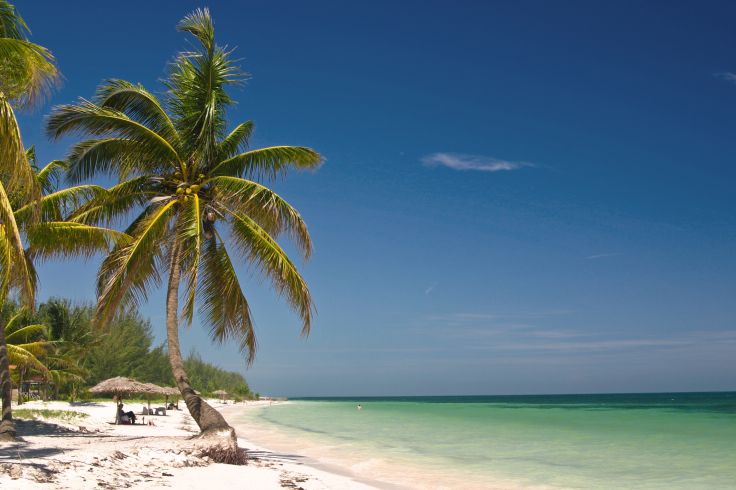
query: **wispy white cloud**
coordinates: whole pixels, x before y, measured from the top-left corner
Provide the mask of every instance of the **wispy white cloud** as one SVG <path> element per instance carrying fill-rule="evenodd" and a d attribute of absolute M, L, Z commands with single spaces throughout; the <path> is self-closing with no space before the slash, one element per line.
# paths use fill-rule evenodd
<path fill-rule="evenodd" d="M 439 282 L 435 281 L 425 289 L 424 294 L 427 295 L 431 294 L 438 285 L 438 283 Z"/>
<path fill-rule="evenodd" d="M 592 351 L 625 349 L 655 347 L 667 347 L 689 345 L 693 342 L 689 340 L 673 339 L 622 338 L 624 339 L 609 339 L 575 340 L 559 342 L 535 342 L 522 340 L 497 343 L 491 346 L 478 345 L 476 348 L 483 349 L 490 347 L 494 349 L 504 350 L 535 351 L 566 351 L 570 352 L 579 351 Z"/>
<path fill-rule="evenodd" d="M 462 171 L 466 171 L 470 170 L 475 171 L 490 172 L 509 171 L 535 166 L 528 162 L 503 160 L 488 156 L 451 153 L 444 153 L 440 152 L 427 155 L 421 158 L 424 165 L 433 167 L 442 166 L 456 170 Z"/>
<path fill-rule="evenodd" d="M 705 331 L 701 329 L 670 334 L 654 333 L 656 332 L 623 334 L 619 332 L 604 333 L 595 328 L 583 328 L 560 324 L 561 316 L 574 313 L 566 310 L 538 312 L 521 312 L 513 314 L 472 313 L 464 312 L 426 317 L 421 329 L 423 334 L 443 339 L 448 347 L 452 345 L 468 351 L 491 352 L 495 355 L 505 353 L 515 353 L 519 355 L 550 353 L 573 354 L 588 353 L 597 355 L 602 353 L 625 352 L 693 349 L 717 344 L 726 347 L 736 346 L 736 330 Z"/>
<path fill-rule="evenodd" d="M 623 254 L 619 252 L 615 252 L 613 253 L 604 253 L 596 254 L 585 257 L 588 260 L 592 260 L 617 256 L 619 256 Z"/>
<path fill-rule="evenodd" d="M 714 76 L 718 78 L 729 82 L 736 83 L 736 73 L 730 72 L 718 72 L 720 73 L 715 73 Z"/>
<path fill-rule="evenodd" d="M 610 337 L 587 331 L 556 327 L 543 327 L 539 325 L 515 323 L 490 323 L 485 324 L 430 326 L 423 329 L 424 333 L 453 342 L 461 342 L 463 349 L 488 352 L 566 352 L 570 353 L 585 352 L 618 351 L 647 348 L 673 348 L 691 345 L 693 340 L 682 336 L 666 338 L 630 336 L 626 337 L 616 336 Z"/>
<path fill-rule="evenodd" d="M 555 317 L 570 315 L 576 313 L 576 310 L 566 309 L 552 309 L 554 310 L 531 311 L 504 312 L 494 313 L 462 312 L 448 314 L 430 315 L 421 320 L 428 320 L 433 322 L 450 323 L 479 322 L 477 321 L 497 321 L 541 319 Z"/>

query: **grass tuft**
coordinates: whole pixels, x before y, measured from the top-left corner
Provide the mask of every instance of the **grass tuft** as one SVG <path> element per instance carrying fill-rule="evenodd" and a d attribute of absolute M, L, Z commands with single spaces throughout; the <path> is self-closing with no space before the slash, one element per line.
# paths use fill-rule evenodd
<path fill-rule="evenodd" d="M 82 419 L 88 417 L 88 414 L 82 412 L 63 410 L 41 409 L 26 409 L 21 408 L 13 410 L 13 417 L 20 419 L 36 420 L 39 419 L 58 419 L 66 422 L 70 422 L 78 419 Z"/>

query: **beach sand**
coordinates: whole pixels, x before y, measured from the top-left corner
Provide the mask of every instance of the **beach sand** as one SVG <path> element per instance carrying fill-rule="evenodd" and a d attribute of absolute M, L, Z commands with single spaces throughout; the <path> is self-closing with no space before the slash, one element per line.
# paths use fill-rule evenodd
<path fill-rule="evenodd" d="M 198 432 L 196 425 L 186 410 L 172 410 L 165 416 L 146 416 L 145 421 L 153 420 L 156 425 L 111 425 L 116 408 L 112 402 L 71 404 L 64 402 L 29 402 L 20 408 L 76 411 L 88 414 L 86 418 L 35 420 L 16 420 L 20 440 L 13 443 L 0 443 L 0 489 L 52 488 L 146 488 L 204 489 L 208 488 L 299 489 L 368 489 L 377 487 L 356 480 L 348 474 L 338 474 L 308 465 L 300 455 L 274 453 L 243 438 L 238 438 L 239 447 L 248 450 L 249 460 L 247 465 L 239 466 L 212 463 L 208 458 L 190 450 L 190 438 Z M 124 408 L 140 414 L 142 405 L 131 404 Z M 238 407 L 257 407 L 270 402 L 249 402 Z M 234 407 L 217 401 L 209 401 L 215 408 Z"/>

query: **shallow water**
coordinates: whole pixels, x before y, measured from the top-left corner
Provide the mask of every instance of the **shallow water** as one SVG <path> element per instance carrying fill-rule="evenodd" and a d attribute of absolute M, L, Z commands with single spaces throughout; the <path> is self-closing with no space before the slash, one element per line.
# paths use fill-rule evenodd
<path fill-rule="evenodd" d="M 261 409 L 247 410 L 232 421 L 242 424 L 243 435 L 268 445 L 303 453 L 322 461 L 350 468 L 358 476 L 411 487 L 436 488 L 505 488 L 509 487 L 689 489 L 706 488 L 736 488 L 736 393 L 704 393 L 700 394 L 667 394 L 477 397 L 426 397 L 298 400 Z"/>

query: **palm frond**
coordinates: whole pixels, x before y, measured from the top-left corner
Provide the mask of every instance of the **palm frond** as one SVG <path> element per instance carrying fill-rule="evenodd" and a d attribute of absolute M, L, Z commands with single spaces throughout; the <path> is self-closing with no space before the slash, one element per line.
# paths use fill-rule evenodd
<path fill-rule="evenodd" d="M 287 232 L 306 258 L 310 257 L 312 250 L 312 243 L 306 224 L 298 211 L 271 189 L 252 181 L 230 176 L 218 176 L 204 181 L 203 185 L 208 184 L 217 190 L 217 198 L 236 213 L 249 216 L 268 232 L 271 236 L 277 236 L 284 232 Z"/>
<path fill-rule="evenodd" d="M 160 263 L 164 249 L 164 239 L 168 224 L 174 213 L 175 199 L 151 206 L 130 232 L 132 239 L 129 243 L 118 244 L 102 263 L 98 276 L 98 305 L 96 319 L 97 324 L 106 322 L 118 311 L 119 307 L 137 305 L 147 297 L 147 287 L 160 284 L 160 269 L 164 266 Z"/>
<path fill-rule="evenodd" d="M 214 25 L 208 8 L 197 9 L 179 22 L 177 29 L 183 32 L 187 32 L 195 36 L 201 43 L 205 50 L 211 51 L 215 48 L 214 31 Z"/>
<path fill-rule="evenodd" d="M 29 164 L 34 170 L 34 172 L 37 168 L 36 163 L 37 165 L 37 160 L 35 146 L 36 145 L 32 145 L 26 149 L 25 152 L 26 160 Z"/>
<path fill-rule="evenodd" d="M 13 110 L 9 102 L 0 89 L 0 162 L 0 178 L 9 194 L 21 194 L 29 201 L 40 197 L 40 191 L 36 183 L 33 171 L 27 160 L 26 152 L 23 146 L 20 130 Z"/>
<path fill-rule="evenodd" d="M 123 112 L 112 109 L 100 107 L 91 102 L 81 99 L 79 104 L 56 106 L 47 121 L 47 133 L 53 139 L 57 139 L 64 135 L 75 134 L 88 134 L 136 142 L 139 154 L 148 154 L 147 161 L 159 159 L 163 163 L 168 163 L 173 170 L 179 161 L 179 157 L 176 151 L 166 139 L 152 129 L 130 118 Z M 73 170 L 75 164 L 74 160 L 69 158 Z"/>
<path fill-rule="evenodd" d="M 34 302 L 36 278 L 28 263 L 24 248 L 20 230 L 14 216 L 13 210 L 2 182 L 0 182 L 0 223 L 2 223 L 4 243 L 3 248 L 7 247 L 5 253 L 9 254 L 10 261 L 9 269 L 0 273 L 8 276 L 8 287 L 18 287 L 22 302 L 26 305 L 32 305 Z M 6 291 L 1 292 L 3 299 Z"/>
<path fill-rule="evenodd" d="M 11 241 L 6 232 L 4 227 L 0 226 L 0 305 L 4 304 L 8 294 L 13 265 L 12 250 L 12 246 Z"/>
<path fill-rule="evenodd" d="M 202 260 L 202 276 L 198 292 L 200 305 L 199 309 L 206 324 L 210 326 L 212 339 L 221 343 L 232 339 L 239 342 L 240 350 L 246 354 L 248 365 L 253 362 L 256 350 L 256 341 L 255 332 L 248 303 L 243 293 L 232 262 L 221 239 L 214 236 L 206 240 Z"/>
<path fill-rule="evenodd" d="M 42 356 L 46 353 L 46 349 L 34 348 L 37 346 L 31 346 L 32 350 L 19 346 L 11 344 L 7 345 L 9 359 L 10 363 L 25 366 L 31 367 L 38 370 L 43 373 L 47 373 L 47 369 L 37 356 Z"/>
<path fill-rule="evenodd" d="M 271 280 L 275 290 L 286 297 L 288 303 L 299 315 L 303 321 L 302 334 L 307 335 L 310 329 L 313 310 L 311 295 L 305 281 L 287 255 L 270 235 L 253 220 L 245 215 L 240 215 L 221 205 L 220 210 L 230 217 L 231 237 L 244 257 L 257 266 L 260 272 Z"/>
<path fill-rule="evenodd" d="M 14 214 L 17 221 L 21 227 L 34 224 L 31 220 L 35 211 L 40 210 L 42 221 L 59 221 L 88 201 L 98 198 L 107 191 L 103 188 L 96 185 L 81 185 L 60 190 L 47 195 L 41 198 L 40 202 L 33 202 L 17 209 Z"/>
<path fill-rule="evenodd" d="M 89 373 L 86 369 L 79 365 L 78 357 L 67 353 L 60 354 L 58 352 L 44 357 L 44 362 L 48 369 L 48 377 L 57 385 L 70 382 L 82 382 Z"/>
<path fill-rule="evenodd" d="M 30 105 L 49 93 L 51 88 L 57 83 L 60 76 L 53 57 L 45 48 L 28 42 L 27 36 L 31 31 L 14 6 L 6 0 L 0 0 L 0 89 L 8 98 L 13 99 L 22 105 Z"/>
<path fill-rule="evenodd" d="M 26 306 L 22 306 L 22 307 L 15 309 L 13 307 L 10 318 L 6 322 L 4 328 L 8 331 L 12 331 L 20 326 L 16 326 L 27 314 L 29 310 Z"/>
<path fill-rule="evenodd" d="M 0 38 L 5 38 L 25 40 L 28 32 L 30 32 L 28 26 L 12 4 L 6 0 L 0 0 Z"/>
<path fill-rule="evenodd" d="M 235 155 L 240 151 L 245 151 L 248 146 L 248 142 L 254 129 L 254 125 L 253 121 L 247 121 L 236 126 L 220 143 L 219 142 L 217 156 L 219 161 L 227 159 Z"/>
<path fill-rule="evenodd" d="M 147 174 L 120 183 L 108 189 L 103 193 L 75 210 L 67 219 L 71 221 L 89 224 L 95 224 L 103 226 L 109 226 L 115 221 L 127 215 L 139 207 L 144 205 L 152 198 L 159 195 L 155 184 Z"/>
<path fill-rule="evenodd" d="M 40 324 L 32 324 L 23 326 L 11 331 L 6 327 L 6 342 L 18 345 L 24 343 L 29 342 L 32 337 L 36 337 L 43 336 L 47 333 L 47 329 L 46 325 Z"/>
<path fill-rule="evenodd" d="M 36 340 L 22 343 L 18 343 L 12 344 L 31 353 L 37 357 L 41 357 L 46 355 L 56 343 L 56 342 L 43 339 Z"/>
<path fill-rule="evenodd" d="M 60 75 L 53 56 L 46 48 L 24 40 L 0 37 L 0 92 L 20 107 L 30 107 L 41 101 L 50 94 L 59 81 Z"/>
<path fill-rule="evenodd" d="M 119 231 L 72 222 L 61 221 L 59 222 L 44 222 L 34 225 L 27 230 L 27 236 L 30 247 L 30 257 L 44 259 L 78 257 L 88 258 L 98 253 L 107 252 L 114 244 L 130 242 L 130 237 Z"/>
<path fill-rule="evenodd" d="M 36 172 L 36 181 L 44 193 L 51 193 L 57 188 L 62 179 L 63 174 L 68 170 L 68 163 L 60 160 L 53 160 Z"/>
<path fill-rule="evenodd" d="M 94 101 L 99 107 L 107 108 L 119 111 L 126 114 L 132 119 L 151 129 L 168 141 L 174 143 L 179 139 L 173 123 L 158 99 L 141 85 L 137 85 L 124 80 L 113 79 L 106 82 L 98 88 Z"/>
<path fill-rule="evenodd" d="M 57 385 L 74 382 L 84 382 L 86 379 L 87 371 L 80 367 L 75 367 L 72 366 L 68 367 L 64 367 L 53 369 L 48 369 L 47 378 Z M 44 362 L 51 362 L 52 358 L 47 357 Z"/>
<path fill-rule="evenodd" d="M 71 149 L 67 157 L 70 164 L 67 179 L 71 182 L 79 182 L 96 176 L 100 174 L 107 174 L 115 176 L 122 180 L 132 174 L 170 172 L 174 167 L 173 163 L 160 160 L 159 152 L 149 152 L 150 148 L 136 140 L 125 138 L 105 138 L 86 140 L 75 144 Z"/>
<path fill-rule="evenodd" d="M 312 169 L 318 167 L 322 161 L 321 155 L 310 148 L 294 146 L 276 146 L 247 151 L 222 161 L 215 165 L 208 174 L 214 176 L 266 177 L 275 177 L 280 173 L 291 167 L 298 169 Z"/>

